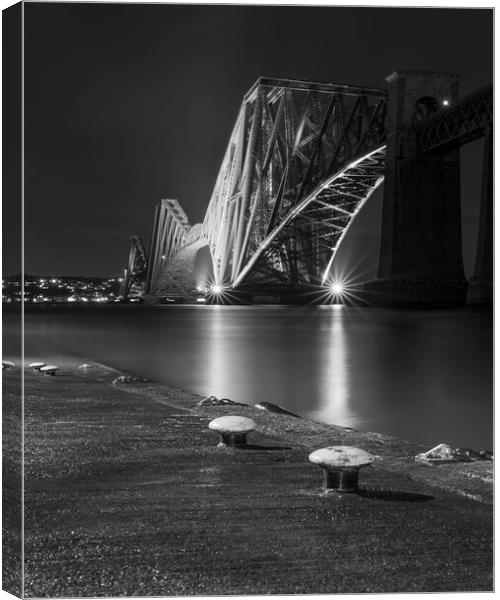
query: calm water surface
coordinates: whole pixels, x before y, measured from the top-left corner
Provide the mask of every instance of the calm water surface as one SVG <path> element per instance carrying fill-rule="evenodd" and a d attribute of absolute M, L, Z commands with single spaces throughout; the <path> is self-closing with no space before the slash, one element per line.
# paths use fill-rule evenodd
<path fill-rule="evenodd" d="M 321 421 L 390 434 L 431 444 L 442 442 L 479 449 L 492 448 L 492 315 L 488 312 L 464 310 L 448 311 L 418 311 L 337 307 L 231 306 L 168 306 L 162 307 L 114 306 L 92 309 L 57 308 L 27 313 L 25 317 L 25 354 L 27 358 L 42 358 L 55 353 L 92 358 L 123 370 L 204 395 L 212 394 L 251 404 L 263 401 L 276 403 L 293 412 Z M 9 315 L 5 313 L 4 354 L 17 350 L 13 327 L 9 327 Z"/>

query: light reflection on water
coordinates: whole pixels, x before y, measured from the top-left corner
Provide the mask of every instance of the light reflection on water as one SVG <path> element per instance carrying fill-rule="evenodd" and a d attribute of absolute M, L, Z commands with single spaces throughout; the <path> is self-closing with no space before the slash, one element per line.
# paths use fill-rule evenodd
<path fill-rule="evenodd" d="M 344 330 L 343 306 L 328 307 L 329 313 L 329 320 L 327 330 L 326 350 L 321 362 L 320 379 L 320 388 L 319 401 L 316 410 L 308 414 L 311 418 L 331 423 L 343 423 L 356 428 L 361 425 L 360 419 L 353 413 L 349 404 L 349 370 L 350 352 Z"/>
<path fill-rule="evenodd" d="M 293 412 L 319 420 L 426 442 L 431 444 L 443 442 L 480 449 L 492 447 L 492 313 L 468 311 L 405 311 L 340 307 L 216 306 L 135 307 L 121 306 L 82 310 L 71 308 L 35 311 L 25 315 L 25 353 L 28 358 L 41 358 L 61 354 L 93 359 L 123 370 L 204 395 L 212 394 L 251 404 L 263 401 L 276 403 Z M 8 311 L 4 316 L 4 355 L 20 351 Z"/>

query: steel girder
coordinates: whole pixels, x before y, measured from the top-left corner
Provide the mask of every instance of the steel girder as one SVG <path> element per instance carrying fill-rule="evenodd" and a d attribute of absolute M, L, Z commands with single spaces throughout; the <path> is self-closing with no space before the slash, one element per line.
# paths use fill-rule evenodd
<path fill-rule="evenodd" d="M 177 200 L 173 199 L 162 199 L 156 207 L 150 246 L 149 257 L 146 279 L 146 293 L 150 294 L 154 293 L 158 278 L 163 268 L 177 253 L 185 244 L 185 239 L 190 227 L 188 219 L 184 211 Z"/>
<path fill-rule="evenodd" d="M 121 290 L 121 296 L 128 297 L 131 287 L 136 283 L 145 279 L 147 268 L 147 257 L 143 241 L 140 236 L 134 235 L 130 237 L 130 246 L 128 264 L 125 270 Z"/>
<path fill-rule="evenodd" d="M 443 150 L 447 147 L 462 145 L 484 135 L 486 128 L 491 127 L 493 120 L 493 89 L 491 84 L 465 97 L 454 106 L 444 108 L 419 125 L 416 131 L 418 150 L 420 154 Z"/>
<path fill-rule="evenodd" d="M 208 241 L 212 254 L 216 282 L 233 286 L 262 281 L 295 286 L 321 283 L 325 278 L 339 244 L 359 209 L 383 179 L 385 147 L 387 99 L 386 91 L 382 90 L 300 81 L 260 78 L 245 97 L 238 115 L 203 223 L 202 234 Z"/>

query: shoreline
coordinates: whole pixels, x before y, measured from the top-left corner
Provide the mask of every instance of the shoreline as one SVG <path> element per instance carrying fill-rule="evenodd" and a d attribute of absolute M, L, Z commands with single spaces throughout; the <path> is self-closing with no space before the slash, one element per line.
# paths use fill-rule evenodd
<path fill-rule="evenodd" d="M 196 414 L 219 416 L 236 413 L 255 419 L 261 432 L 272 437 L 282 437 L 284 442 L 312 448 L 316 439 L 318 445 L 330 435 L 340 440 L 339 445 L 360 445 L 384 462 L 385 467 L 396 471 L 407 470 L 418 479 L 482 502 L 493 503 L 493 461 L 457 462 L 439 465 L 418 463 L 413 460 L 416 455 L 429 450 L 429 445 L 416 440 L 408 440 L 387 434 L 361 430 L 350 427 L 318 421 L 298 415 L 287 415 L 239 403 L 235 405 L 202 407 L 196 405 L 207 396 L 165 384 L 142 378 L 140 373 L 131 374 L 102 363 L 76 356 L 55 355 L 55 360 L 49 359 L 50 364 L 62 365 L 62 370 L 82 378 L 95 379 L 101 383 L 126 393 L 138 396 L 145 396 L 158 403 L 190 411 Z M 113 384 L 113 380 L 121 376 L 138 381 Z M 87 369 L 79 369 L 82 364 L 92 365 Z M 33 359 L 25 359 L 26 365 Z"/>
<path fill-rule="evenodd" d="M 431 466 L 414 463 L 413 456 L 426 449 L 423 445 L 369 432 L 362 432 L 244 406 L 196 406 L 202 397 L 153 382 L 111 383 L 121 372 L 96 362 L 87 370 L 77 368 L 84 361 L 69 359 L 54 378 L 25 370 L 25 393 L 26 556 L 27 596 L 166 595 L 273 594 L 491 590 L 492 464 L 487 461 Z M 354 445 L 377 455 L 374 465 L 362 471 L 359 494 L 334 495 L 322 491 L 320 470 L 307 462 L 310 451 L 329 445 Z M 210 420 L 228 413 L 254 418 L 258 429 L 250 436 L 248 450 L 222 451 L 217 447 L 217 436 L 207 428 Z M 7 402 L 15 401 L 9 390 L 10 372 L 3 372 Z M 464 556 L 464 546 L 475 551 Z"/>

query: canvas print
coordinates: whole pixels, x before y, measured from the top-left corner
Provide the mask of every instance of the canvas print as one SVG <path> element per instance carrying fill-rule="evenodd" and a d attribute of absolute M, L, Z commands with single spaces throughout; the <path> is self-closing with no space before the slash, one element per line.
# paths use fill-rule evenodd
<path fill-rule="evenodd" d="M 493 8 L 162 3 L 26 2 L 3 6 L 3 590 L 19 598 L 165 597 L 493 591 Z"/>

